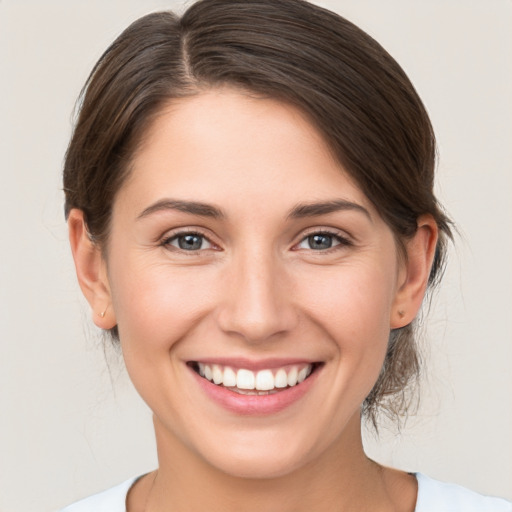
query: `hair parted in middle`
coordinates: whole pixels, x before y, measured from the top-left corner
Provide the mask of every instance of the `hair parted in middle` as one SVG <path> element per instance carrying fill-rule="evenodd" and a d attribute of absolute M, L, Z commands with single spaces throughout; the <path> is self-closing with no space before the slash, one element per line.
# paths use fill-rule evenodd
<path fill-rule="evenodd" d="M 107 255 L 110 221 L 115 197 L 130 172 L 130 164 L 152 121 L 174 99 L 195 95 L 212 88 L 228 87 L 237 88 L 259 97 L 281 100 L 298 108 L 319 131 L 342 167 L 366 195 L 393 232 L 402 256 L 405 241 L 416 232 L 418 216 L 431 214 L 439 226 L 440 234 L 429 282 L 433 285 L 441 274 L 447 238 L 451 237 L 450 222 L 438 204 L 433 191 L 436 150 L 434 133 L 427 113 L 413 86 L 397 62 L 370 36 L 350 22 L 334 13 L 301 0 L 200 0 L 189 7 L 181 17 L 171 12 L 152 13 L 134 22 L 111 45 L 96 64 L 82 92 L 78 118 L 66 156 L 64 169 L 65 211 L 67 216 L 72 208 L 82 209 L 90 237 Z M 408 411 L 407 386 L 416 380 L 419 370 L 419 360 L 412 324 L 391 332 L 388 350 L 379 379 L 364 404 L 364 413 L 375 425 L 378 406 L 393 417 Z M 115 327 L 110 333 L 117 339 L 118 333 Z"/>

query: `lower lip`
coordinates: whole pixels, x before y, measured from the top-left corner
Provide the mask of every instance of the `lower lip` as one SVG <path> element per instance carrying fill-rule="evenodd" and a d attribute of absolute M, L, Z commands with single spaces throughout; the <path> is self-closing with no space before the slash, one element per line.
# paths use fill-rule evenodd
<path fill-rule="evenodd" d="M 317 379 L 320 369 L 321 368 L 317 368 L 309 377 L 299 384 L 273 394 L 265 395 L 243 395 L 230 390 L 222 386 L 217 385 L 200 376 L 192 369 L 190 369 L 194 376 L 197 382 L 210 399 L 231 412 L 241 415 L 267 415 L 276 413 L 285 409 L 300 400 L 303 396 L 307 394 Z"/>

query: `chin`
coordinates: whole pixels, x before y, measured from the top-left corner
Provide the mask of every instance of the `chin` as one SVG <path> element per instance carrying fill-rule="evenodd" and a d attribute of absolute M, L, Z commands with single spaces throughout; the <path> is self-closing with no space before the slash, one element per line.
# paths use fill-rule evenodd
<path fill-rule="evenodd" d="M 232 477 L 248 479 L 270 479 L 284 477 L 293 473 L 310 462 L 315 455 L 313 447 L 307 447 L 300 439 L 287 436 L 285 441 L 279 437 L 272 439 L 262 439 L 262 436 L 250 436 L 250 440 L 234 440 L 230 443 L 221 443 L 208 452 L 202 454 L 203 459 L 211 466 Z"/>
<path fill-rule="evenodd" d="M 300 462 L 299 457 L 290 459 L 281 455 L 278 457 L 266 457 L 259 454 L 249 458 L 245 453 L 242 457 L 235 454 L 229 458 L 223 457 L 222 460 L 213 460 L 207 461 L 223 473 L 235 478 L 248 479 L 274 479 L 284 477 L 294 472 L 303 465 Z"/>

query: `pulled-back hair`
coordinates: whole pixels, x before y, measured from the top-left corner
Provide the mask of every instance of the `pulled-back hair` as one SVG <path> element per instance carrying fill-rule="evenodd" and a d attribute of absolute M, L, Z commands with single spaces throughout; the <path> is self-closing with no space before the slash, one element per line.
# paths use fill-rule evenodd
<path fill-rule="evenodd" d="M 82 209 L 90 236 L 103 250 L 107 250 L 112 209 L 115 197 L 130 172 L 130 164 L 152 120 L 169 101 L 226 85 L 285 102 L 301 110 L 322 135 L 341 165 L 362 190 L 394 233 L 398 248 L 403 252 L 404 242 L 416 232 L 418 216 L 431 214 L 439 226 L 440 234 L 429 282 L 432 286 L 442 271 L 446 240 L 450 235 L 450 223 L 436 201 L 433 190 L 436 149 L 434 133 L 426 111 L 412 84 L 396 61 L 372 38 L 349 21 L 329 11 L 300 0 L 201 0 L 189 7 L 181 17 L 169 12 L 154 13 L 137 20 L 118 37 L 96 64 L 83 89 L 78 119 L 66 156 L 64 171 L 65 211 L 67 216 L 72 208 Z M 413 325 L 390 332 L 389 347 L 379 379 L 364 404 L 364 412 L 374 423 L 379 404 L 389 413 L 398 414 L 407 410 L 406 389 L 418 376 L 419 362 Z M 115 339 L 119 335 L 115 327 L 111 332 Z"/>

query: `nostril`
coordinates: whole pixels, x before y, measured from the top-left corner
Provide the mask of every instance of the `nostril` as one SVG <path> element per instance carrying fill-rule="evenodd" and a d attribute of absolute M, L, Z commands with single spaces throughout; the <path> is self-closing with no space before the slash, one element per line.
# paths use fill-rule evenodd
<path fill-rule="evenodd" d="M 295 308 L 288 292 L 287 283 L 277 275 L 275 271 L 267 267 L 271 264 L 257 261 L 244 265 L 245 271 L 238 278 L 235 274 L 232 280 L 226 283 L 226 298 L 218 308 L 216 318 L 218 325 L 223 332 L 239 336 L 249 343 L 261 343 L 290 333 L 298 326 L 299 314 Z"/>

